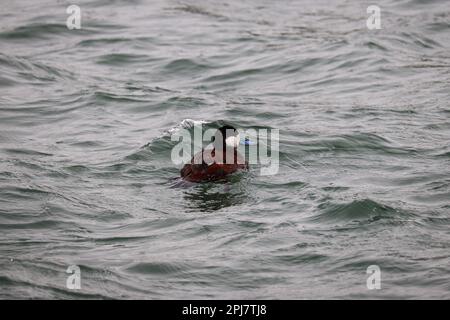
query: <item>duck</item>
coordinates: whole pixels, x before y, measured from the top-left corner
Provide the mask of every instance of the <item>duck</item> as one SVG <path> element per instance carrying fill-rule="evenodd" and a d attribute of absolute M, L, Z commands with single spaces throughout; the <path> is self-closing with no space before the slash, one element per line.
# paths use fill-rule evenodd
<path fill-rule="evenodd" d="M 234 173 L 241 170 L 249 170 L 248 162 L 245 159 L 237 150 L 240 141 L 237 129 L 230 125 L 225 125 L 217 129 L 213 138 L 213 143 L 208 147 L 204 148 L 193 157 L 190 162 L 184 165 L 180 172 L 182 179 L 191 182 L 201 182 L 221 180 Z"/>

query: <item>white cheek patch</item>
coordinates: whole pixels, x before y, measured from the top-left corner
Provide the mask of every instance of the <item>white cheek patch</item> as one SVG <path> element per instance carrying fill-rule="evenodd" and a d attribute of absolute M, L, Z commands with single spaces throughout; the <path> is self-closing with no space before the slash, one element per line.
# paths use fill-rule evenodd
<path fill-rule="evenodd" d="M 227 147 L 231 147 L 235 148 L 239 145 L 240 139 L 239 134 L 235 136 L 228 137 L 225 141 Z"/>

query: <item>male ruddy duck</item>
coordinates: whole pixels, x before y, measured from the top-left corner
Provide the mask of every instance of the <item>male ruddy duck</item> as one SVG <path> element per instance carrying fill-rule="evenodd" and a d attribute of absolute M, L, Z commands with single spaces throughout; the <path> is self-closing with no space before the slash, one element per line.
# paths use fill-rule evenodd
<path fill-rule="evenodd" d="M 189 163 L 185 165 L 181 170 L 181 177 L 186 180 L 192 182 L 213 181 L 223 179 L 228 175 L 242 169 L 244 170 L 248 170 L 248 164 L 243 157 L 237 150 L 239 143 L 239 136 L 238 132 L 234 127 L 226 125 L 218 129 L 215 134 L 212 148 L 205 148 L 194 156 Z"/>

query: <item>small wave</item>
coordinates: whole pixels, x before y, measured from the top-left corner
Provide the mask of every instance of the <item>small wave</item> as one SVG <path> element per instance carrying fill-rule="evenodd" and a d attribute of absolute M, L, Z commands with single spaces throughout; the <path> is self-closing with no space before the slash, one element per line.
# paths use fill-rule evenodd
<path fill-rule="evenodd" d="M 307 253 L 283 255 L 278 255 L 274 256 L 271 260 L 276 263 L 280 264 L 284 266 L 295 266 L 307 264 L 315 264 L 320 263 L 329 259 L 329 257 L 325 255 L 311 252 L 312 253 Z"/>
<path fill-rule="evenodd" d="M 349 203 L 333 203 L 327 202 L 319 205 L 319 214 L 313 216 L 307 219 L 313 222 L 330 222 L 334 223 L 345 222 L 364 222 L 368 223 L 383 219 L 394 219 L 404 215 L 404 213 L 396 209 L 369 199 L 364 199 L 362 200 L 356 200 Z"/>
<path fill-rule="evenodd" d="M 110 101 L 121 102 L 134 103 L 147 102 L 147 99 L 140 96 L 134 95 L 129 95 L 119 94 L 103 91 L 95 91 L 93 95 L 95 100 L 98 101 L 106 101 L 104 102 Z"/>
<path fill-rule="evenodd" d="M 38 157 L 48 157 L 54 155 L 52 154 L 40 151 L 22 148 L 4 148 L 3 151 L 10 154 L 17 155 L 37 156 Z"/>
<path fill-rule="evenodd" d="M 196 5 L 185 4 L 178 7 L 173 8 L 173 10 L 179 11 L 191 14 L 196 14 L 214 18 L 226 19 L 226 17 L 222 15 L 215 13 L 212 12 L 206 9 Z"/>
<path fill-rule="evenodd" d="M 159 274 L 163 275 L 168 274 L 173 274 L 180 273 L 189 268 L 189 266 L 180 265 L 171 263 L 164 263 L 149 262 L 145 263 L 138 263 L 128 267 L 126 271 L 133 273 L 148 274 Z"/>
<path fill-rule="evenodd" d="M 6 31 L 0 33 L 0 39 L 9 40 L 17 40 L 40 39 L 46 39 L 54 37 L 57 35 L 67 34 L 71 32 L 66 25 L 62 24 L 49 23 L 47 24 L 30 24 L 23 26 L 18 27 L 12 30 Z M 83 28 L 81 29 L 76 31 L 84 34 L 90 34 L 91 30 L 87 30 L 87 28 Z"/>
<path fill-rule="evenodd" d="M 115 54 L 108 54 L 100 56 L 97 60 L 97 63 L 102 64 L 104 64 L 114 66 L 119 66 L 136 63 L 140 63 L 151 60 L 149 59 L 151 58 L 147 55 L 137 54 L 117 53 L 113 53 Z"/>
<path fill-rule="evenodd" d="M 73 79 L 74 75 L 73 72 L 50 64 L 32 60 L 28 58 L 16 56 L 6 55 L 0 53 L 0 70 L 3 74 L 11 77 L 15 82 L 19 78 L 29 81 L 35 80 L 44 81 L 55 81 L 59 79 Z"/>
<path fill-rule="evenodd" d="M 441 153 L 436 155 L 437 157 L 450 158 L 450 151 L 445 151 L 447 152 L 443 152 Z"/>
<path fill-rule="evenodd" d="M 357 134 L 333 136 L 316 140 L 300 143 L 306 151 L 321 152 L 325 151 L 342 152 L 364 152 L 369 151 L 386 154 L 405 154 L 416 153 L 417 150 L 399 146 L 392 146 L 390 141 L 383 137 L 372 133 L 355 133 Z"/>
<path fill-rule="evenodd" d="M 183 73 L 189 73 L 190 76 L 194 72 L 205 72 L 206 70 L 210 70 L 214 69 L 215 66 L 197 62 L 195 60 L 191 59 L 178 59 L 170 62 L 164 66 L 165 73 L 167 74 L 167 72 L 174 73 L 178 75 L 182 74 Z"/>
<path fill-rule="evenodd" d="M 78 44 L 78 46 L 87 47 L 92 47 L 103 46 L 111 44 L 124 43 L 133 43 L 137 41 L 148 42 L 153 40 L 153 38 L 149 37 L 113 37 L 109 38 L 101 37 L 100 38 L 88 39 L 81 40 Z"/>
<path fill-rule="evenodd" d="M 23 230 L 32 229 L 42 229 L 47 230 L 55 228 L 55 229 L 60 228 L 66 227 L 64 222 L 53 220 L 42 220 L 40 221 L 25 223 L 0 223 L 0 230 L 4 230 L 17 229 L 23 231 Z"/>

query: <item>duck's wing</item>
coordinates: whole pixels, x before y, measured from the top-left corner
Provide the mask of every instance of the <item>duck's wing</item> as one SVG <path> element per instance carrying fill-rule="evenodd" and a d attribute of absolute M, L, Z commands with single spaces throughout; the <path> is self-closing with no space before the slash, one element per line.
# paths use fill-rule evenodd
<path fill-rule="evenodd" d="M 181 170 L 180 173 L 181 177 L 186 177 L 190 175 L 191 173 L 192 175 L 192 165 L 188 164 L 185 164 Z"/>
<path fill-rule="evenodd" d="M 182 177 L 190 176 L 190 175 L 198 173 L 207 169 L 208 165 L 203 159 L 203 149 L 202 151 L 197 153 L 191 160 L 190 163 L 184 165 L 180 172 Z"/>

